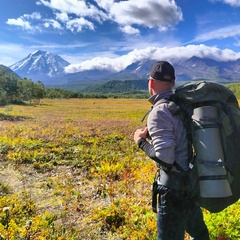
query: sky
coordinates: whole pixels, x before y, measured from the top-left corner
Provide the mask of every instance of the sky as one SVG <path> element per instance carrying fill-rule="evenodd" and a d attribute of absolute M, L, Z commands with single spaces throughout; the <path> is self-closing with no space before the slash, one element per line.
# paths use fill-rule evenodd
<path fill-rule="evenodd" d="M 9 66 L 21 60 L 37 50 L 47 51 L 57 54 L 71 64 L 65 70 L 70 73 L 94 68 L 118 71 L 122 70 L 133 62 L 147 58 L 158 60 L 176 61 L 194 56 L 211 58 L 224 61 L 240 59 L 240 0 L 107 0 L 0 0 L 0 64 Z"/>

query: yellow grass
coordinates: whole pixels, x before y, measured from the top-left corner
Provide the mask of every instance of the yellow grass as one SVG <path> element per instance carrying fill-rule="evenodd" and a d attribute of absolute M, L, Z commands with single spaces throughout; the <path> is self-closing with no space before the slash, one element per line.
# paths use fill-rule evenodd
<path fill-rule="evenodd" d="M 14 105 L 0 108 L 0 130 L 1 134 L 0 145 L 0 193 L 0 208 L 10 207 L 11 227 L 6 228 L 6 217 L 4 212 L 0 213 L 0 235 L 5 236 L 26 239 L 103 239 L 152 240 L 156 239 L 156 216 L 151 209 L 151 186 L 156 167 L 152 160 L 148 159 L 143 152 L 139 150 L 133 141 L 133 134 L 136 128 L 143 127 L 147 124 L 140 121 L 150 107 L 150 103 L 143 99 L 52 99 L 43 99 L 40 105 L 34 106 L 18 106 Z M 26 231 L 26 224 L 29 220 L 33 221 L 30 229 Z"/>
<path fill-rule="evenodd" d="M 0 127 L 1 137 L 0 146 L 2 150 L 0 166 L 0 183 L 6 184 L 12 194 L 16 194 L 16 201 L 21 201 L 21 191 L 27 192 L 28 200 L 33 199 L 36 213 L 32 216 L 33 222 L 33 229 L 38 232 L 38 236 L 46 237 L 51 231 L 52 226 L 41 229 L 38 227 L 46 221 L 46 216 L 54 216 L 55 233 L 60 235 L 62 239 L 97 239 L 100 233 L 106 237 L 114 239 L 113 229 L 120 236 L 136 235 L 140 239 L 149 234 L 153 237 L 156 230 L 154 215 L 149 204 L 151 192 L 151 183 L 155 170 L 155 165 L 138 150 L 133 142 L 133 133 L 137 127 L 144 127 L 145 123 L 140 123 L 141 119 L 150 106 L 146 100 L 118 99 L 85 99 L 53 100 L 43 99 L 40 106 L 10 106 L 1 108 L 0 115 L 2 119 Z M 130 216 L 125 216 L 126 225 L 130 229 L 123 229 L 115 222 L 125 211 L 129 212 Z M 28 220 L 28 214 L 21 213 L 21 208 L 18 213 L 23 215 L 22 222 L 18 222 L 19 216 L 12 220 L 20 227 L 25 225 Z M 143 231 L 138 231 L 134 218 L 139 218 L 140 222 L 144 220 Z M 14 202 L 6 202 L 3 198 L 0 206 L 11 206 Z M 114 214 L 116 204 L 120 204 L 118 211 L 124 211 Z M 3 231 L 2 235 L 14 233 L 14 230 Z M 106 218 L 113 218 L 112 223 L 106 223 Z M 64 233 L 60 234 L 61 226 L 66 229 Z M 150 216 L 140 213 L 143 211 L 149 212 Z M 35 235 L 32 239 L 38 239 Z"/>

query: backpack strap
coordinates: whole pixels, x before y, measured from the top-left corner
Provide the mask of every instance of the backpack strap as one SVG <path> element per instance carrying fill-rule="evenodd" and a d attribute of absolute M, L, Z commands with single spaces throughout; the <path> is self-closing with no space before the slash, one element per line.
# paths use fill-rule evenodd
<path fill-rule="evenodd" d="M 144 116 L 141 121 L 142 123 L 148 115 L 153 109 L 154 108 L 164 103 L 167 103 L 168 108 L 172 115 L 179 115 L 187 132 L 188 146 L 189 163 L 193 164 L 194 161 L 192 144 L 193 142 L 192 138 L 191 125 L 187 119 L 189 119 L 189 117 L 185 110 L 181 107 L 181 104 L 179 104 L 179 100 L 175 97 L 175 94 L 172 94 L 170 97 L 162 99 L 153 105 Z M 174 161 L 175 167 L 176 165 L 177 170 L 182 171 L 184 170 L 175 162 Z"/>
<path fill-rule="evenodd" d="M 147 111 L 143 117 L 141 121 L 142 123 L 151 111 L 152 111 L 153 107 L 153 105 L 150 109 L 150 110 Z"/>
<path fill-rule="evenodd" d="M 142 123 L 148 115 L 153 109 L 155 107 L 161 104 L 165 103 L 169 103 L 169 102 L 168 98 L 163 98 L 165 99 L 162 99 L 152 106 L 151 105 L 150 111 L 149 109 L 143 117 L 141 121 Z"/>
<path fill-rule="evenodd" d="M 192 145 L 193 145 L 192 133 L 191 124 L 189 120 L 190 118 L 189 114 L 183 108 L 180 100 L 176 98 L 176 97 L 174 94 L 170 96 L 169 101 L 168 107 L 170 111 L 173 115 L 179 115 L 184 126 L 186 130 L 186 133 L 188 141 L 188 148 L 189 164 L 193 164 L 194 162 L 194 157 Z M 183 170 L 175 161 L 175 165 L 176 167 L 179 171 L 183 171 Z"/>

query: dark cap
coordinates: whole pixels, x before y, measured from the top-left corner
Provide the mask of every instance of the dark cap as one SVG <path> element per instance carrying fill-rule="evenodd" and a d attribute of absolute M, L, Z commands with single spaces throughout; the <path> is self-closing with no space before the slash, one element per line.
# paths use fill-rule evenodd
<path fill-rule="evenodd" d="M 174 68 L 169 62 L 165 61 L 157 61 L 152 67 L 150 72 L 150 76 L 155 79 L 158 80 L 164 81 L 171 82 L 175 80 L 175 72 Z"/>

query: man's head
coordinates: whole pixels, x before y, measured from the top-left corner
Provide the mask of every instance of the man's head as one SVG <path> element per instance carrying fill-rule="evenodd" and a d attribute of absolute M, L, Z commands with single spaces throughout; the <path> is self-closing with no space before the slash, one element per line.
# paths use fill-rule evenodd
<path fill-rule="evenodd" d="M 153 95 L 159 92 L 171 89 L 174 86 L 175 82 L 175 71 L 173 67 L 169 62 L 165 61 L 157 61 L 152 67 L 150 72 L 149 83 L 149 92 L 152 96 Z"/>
<path fill-rule="evenodd" d="M 169 62 L 165 61 L 157 61 L 152 67 L 150 73 L 150 77 L 151 77 L 156 80 L 171 82 L 173 82 L 175 79 L 175 71 L 173 67 Z"/>

